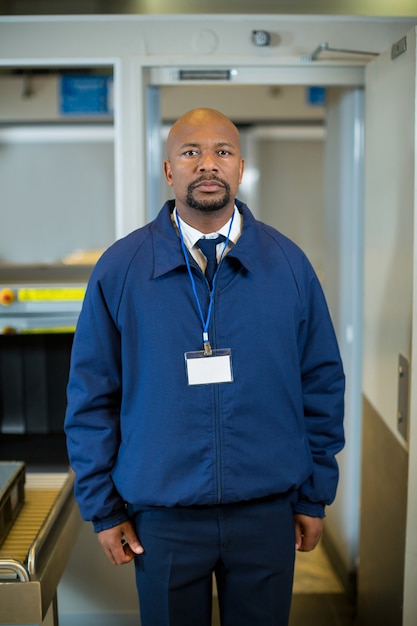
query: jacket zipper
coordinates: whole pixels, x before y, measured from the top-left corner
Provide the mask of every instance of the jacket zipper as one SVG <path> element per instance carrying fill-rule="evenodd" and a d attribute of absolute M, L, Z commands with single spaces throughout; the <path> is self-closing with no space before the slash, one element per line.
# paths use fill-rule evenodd
<path fill-rule="evenodd" d="M 217 503 L 220 504 L 222 500 L 221 460 L 222 455 L 221 452 L 221 440 L 220 417 L 220 397 L 218 384 L 214 384 L 214 419 L 215 425 L 215 451 L 216 457 L 215 461 L 216 473 L 216 491 Z M 214 300 L 212 314 L 209 331 L 209 336 L 214 338 L 213 346 L 217 345 L 216 335 L 215 330 L 216 326 L 215 322 L 216 316 L 216 297 Z M 207 286 L 207 287 L 210 294 L 210 287 L 206 277 L 195 261 L 194 261 L 202 274 Z"/>
<path fill-rule="evenodd" d="M 217 503 L 220 504 L 222 500 L 222 479 L 221 475 L 222 457 L 221 426 L 220 413 L 221 415 L 220 406 L 220 393 L 219 384 L 214 384 L 214 415 L 215 437 L 215 451 L 216 457 L 215 461 L 216 473 L 216 489 Z M 216 325 L 216 317 L 217 309 L 215 296 L 213 305 L 212 318 L 210 326 L 210 336 L 214 339 L 213 343 L 214 347 L 217 347 Z"/>
<path fill-rule="evenodd" d="M 216 449 L 216 474 L 217 496 L 217 503 L 220 504 L 222 500 L 222 492 L 221 469 L 221 465 L 222 449 L 221 444 L 220 421 L 220 410 L 219 391 L 219 387 L 216 383 L 214 392 L 215 394 L 215 427 Z"/>

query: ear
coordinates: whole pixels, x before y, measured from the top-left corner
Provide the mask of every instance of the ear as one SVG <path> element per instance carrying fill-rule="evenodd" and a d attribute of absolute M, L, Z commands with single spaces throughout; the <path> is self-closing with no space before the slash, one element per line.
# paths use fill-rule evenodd
<path fill-rule="evenodd" d="M 244 171 L 245 163 L 243 158 L 241 158 L 240 162 L 239 181 L 239 185 L 242 181 Z"/>
<path fill-rule="evenodd" d="M 166 160 L 165 160 L 163 164 L 164 172 L 167 182 L 169 186 L 173 186 L 173 181 L 171 165 L 170 161 Z"/>

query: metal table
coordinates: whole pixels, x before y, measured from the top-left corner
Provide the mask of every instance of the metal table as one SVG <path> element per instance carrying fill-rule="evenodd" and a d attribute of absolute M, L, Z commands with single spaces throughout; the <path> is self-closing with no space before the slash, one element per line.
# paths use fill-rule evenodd
<path fill-rule="evenodd" d="M 73 494 L 74 475 L 70 473 L 27 473 L 26 480 L 24 505 L 0 548 L 0 624 L 42 624 L 47 614 L 52 615 L 53 626 L 58 626 L 57 598 L 57 588 L 81 526 L 81 519 Z"/>

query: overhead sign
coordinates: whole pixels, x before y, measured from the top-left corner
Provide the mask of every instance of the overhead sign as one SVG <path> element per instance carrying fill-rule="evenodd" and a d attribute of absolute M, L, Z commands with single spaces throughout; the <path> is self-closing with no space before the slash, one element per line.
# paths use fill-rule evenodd
<path fill-rule="evenodd" d="M 65 75 L 60 78 L 60 113 L 63 115 L 80 115 L 84 116 L 99 115 L 111 115 L 113 112 L 113 80 L 112 76 L 86 75 Z"/>
<path fill-rule="evenodd" d="M 312 106 L 325 106 L 326 102 L 326 88 L 317 86 L 306 87 L 306 99 L 308 104 Z"/>

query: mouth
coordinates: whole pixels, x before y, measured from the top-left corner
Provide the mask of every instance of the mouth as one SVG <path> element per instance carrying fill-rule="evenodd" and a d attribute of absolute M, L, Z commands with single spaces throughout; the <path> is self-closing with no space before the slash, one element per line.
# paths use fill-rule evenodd
<path fill-rule="evenodd" d="M 192 189 L 198 189 L 204 192 L 214 192 L 225 188 L 225 185 L 220 181 L 216 179 L 206 179 L 195 182 L 192 186 Z"/>

